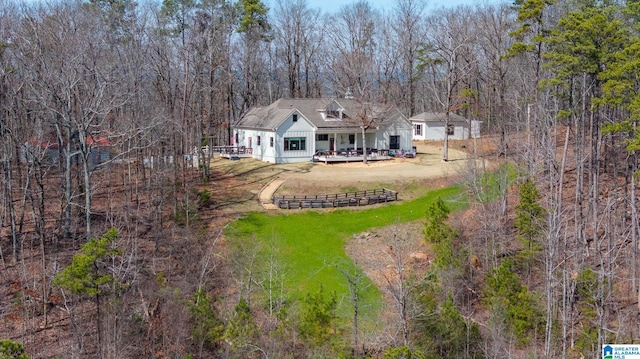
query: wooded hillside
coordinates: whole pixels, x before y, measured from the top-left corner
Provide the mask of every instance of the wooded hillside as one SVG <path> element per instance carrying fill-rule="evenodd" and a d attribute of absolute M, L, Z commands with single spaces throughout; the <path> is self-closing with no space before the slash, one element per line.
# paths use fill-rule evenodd
<path fill-rule="evenodd" d="M 380 11 L 363 0 L 347 4 L 337 13 L 325 13 L 301 0 L 276 0 L 270 9 L 260 0 L 69 1 L 28 3 L 0 0 L 0 340 L 0 356 L 18 357 L 23 350 L 32 358 L 260 358 L 329 357 L 598 358 L 603 343 L 630 343 L 640 341 L 640 275 L 638 266 L 637 151 L 640 147 L 637 122 L 640 117 L 640 0 L 530 0 L 435 9 L 420 0 L 395 0 L 392 10 Z M 399 254 L 391 294 L 398 306 L 397 332 L 378 337 L 338 326 L 337 299 L 321 290 L 292 298 L 281 293 L 281 307 L 242 294 L 239 288 L 272 282 L 242 282 L 237 270 L 251 270 L 259 252 L 236 252 L 222 237 L 229 222 L 243 215 L 242 203 L 256 200 L 247 172 L 214 172 L 204 148 L 229 144 L 231 127 L 252 107 L 268 105 L 279 98 L 342 97 L 348 90 L 359 100 L 394 104 L 408 117 L 426 111 L 454 113 L 482 122 L 482 134 L 494 140 L 490 157 L 504 166 L 492 173 L 471 164 L 462 182 L 469 207 L 465 212 L 451 212 L 446 203 L 437 200 L 413 230 L 432 251 L 428 270 L 414 273 Z M 470 142 L 464 145 L 471 158 L 484 154 Z M 348 281 L 361 273 L 344 274 Z"/>

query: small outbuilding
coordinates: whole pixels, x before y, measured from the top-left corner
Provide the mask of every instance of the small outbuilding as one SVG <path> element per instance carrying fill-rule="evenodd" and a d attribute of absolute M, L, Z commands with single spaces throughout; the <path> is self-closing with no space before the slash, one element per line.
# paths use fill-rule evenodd
<path fill-rule="evenodd" d="M 57 163 L 59 154 L 59 148 L 58 143 L 54 140 L 44 140 L 36 138 L 27 138 L 20 148 L 20 162 L 23 163 L 43 162 L 49 164 Z"/>
<path fill-rule="evenodd" d="M 471 120 L 453 113 L 449 113 L 448 127 L 445 130 L 446 124 L 446 113 L 442 112 L 424 112 L 414 116 L 409 119 L 413 126 L 413 140 L 430 140 L 439 141 L 444 140 L 445 134 L 448 134 L 449 139 L 459 140 L 480 137 L 480 129 L 481 121 Z"/>

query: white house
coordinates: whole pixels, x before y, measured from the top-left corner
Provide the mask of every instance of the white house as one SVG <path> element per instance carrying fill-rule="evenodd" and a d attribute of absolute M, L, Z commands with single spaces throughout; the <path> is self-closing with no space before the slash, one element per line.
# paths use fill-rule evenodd
<path fill-rule="evenodd" d="M 288 163 L 309 161 L 317 151 L 329 151 L 333 152 L 368 149 L 409 151 L 412 147 L 412 124 L 398 110 L 381 105 L 365 103 L 352 99 L 330 99 L 326 98 L 304 99 L 283 98 L 265 107 L 252 108 L 233 128 L 232 146 L 245 147 L 254 158 L 273 163 Z M 362 134 L 363 126 L 366 130 L 364 140 Z"/>
<path fill-rule="evenodd" d="M 444 140 L 445 133 L 446 113 L 424 112 L 414 116 L 409 119 L 413 126 L 413 140 Z M 469 120 L 463 117 L 453 113 L 449 113 L 449 124 L 448 131 L 449 139 L 461 139 L 476 138 L 480 137 L 480 129 L 481 121 Z"/>

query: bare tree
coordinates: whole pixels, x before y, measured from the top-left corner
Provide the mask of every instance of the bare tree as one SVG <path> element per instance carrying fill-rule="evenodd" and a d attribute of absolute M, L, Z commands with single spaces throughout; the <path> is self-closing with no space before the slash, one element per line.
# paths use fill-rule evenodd
<path fill-rule="evenodd" d="M 408 267 L 416 241 L 411 238 L 407 235 L 402 234 L 400 227 L 396 225 L 393 231 L 392 236 L 389 240 L 389 247 L 387 253 L 391 270 L 382 272 L 381 274 L 385 280 L 386 284 L 383 289 L 386 294 L 390 297 L 393 304 L 394 312 L 397 318 L 398 329 L 402 345 L 406 346 L 410 344 L 411 322 L 415 314 L 411 300 L 412 293 L 417 283 L 414 278 Z"/>
<path fill-rule="evenodd" d="M 317 62 L 320 55 L 319 50 L 324 41 L 325 31 L 319 9 L 310 9 L 306 0 L 296 0 L 287 3 L 279 0 L 274 15 L 274 39 L 273 43 L 276 59 L 282 61 L 274 66 L 283 67 L 287 80 L 287 95 L 294 98 L 307 97 L 313 96 L 313 90 L 318 75 Z"/>
<path fill-rule="evenodd" d="M 39 115 L 43 117 L 52 124 L 62 156 L 61 166 L 64 172 L 64 237 L 71 236 L 71 213 L 73 204 L 78 204 L 84 213 L 85 238 L 91 238 L 91 216 L 93 187 L 92 178 L 94 171 L 100 167 L 101 156 L 97 147 L 104 146 L 103 139 L 110 136 L 106 123 L 108 116 L 124 105 L 130 95 L 120 92 L 117 88 L 122 80 L 116 59 L 108 49 L 97 46 L 99 38 L 103 35 L 100 23 L 95 21 L 89 12 L 74 8 L 69 5 L 60 5 L 54 10 L 58 13 L 46 21 L 30 20 L 22 35 L 30 41 L 24 45 L 36 43 L 38 47 L 23 48 L 26 55 L 24 64 L 34 80 L 28 83 L 30 99 L 42 109 Z M 73 175 L 74 171 L 78 174 L 78 192 L 73 189 Z M 76 28 L 70 26 L 66 22 L 67 17 L 73 17 Z M 76 192 L 83 198 L 82 204 L 75 202 Z M 81 26 L 86 26 L 83 31 L 75 31 Z"/>
<path fill-rule="evenodd" d="M 336 268 L 340 272 L 347 282 L 349 293 L 348 299 L 352 306 L 353 311 L 352 322 L 352 349 L 357 355 L 361 355 L 359 347 L 360 346 L 359 335 L 359 324 L 362 307 L 362 295 L 371 285 L 362 270 L 356 267 L 347 265 L 337 265 Z"/>
<path fill-rule="evenodd" d="M 419 54 L 419 44 L 423 36 L 423 28 L 422 19 L 426 8 L 426 4 L 424 0 L 395 0 L 394 20 L 389 24 L 392 28 L 393 32 L 393 36 L 396 43 L 395 47 L 400 55 L 401 58 L 400 71 L 403 75 L 403 80 L 400 85 L 404 92 L 400 95 L 404 101 L 397 103 L 411 116 L 415 114 L 417 105 L 416 102 L 418 73 L 416 70 Z"/>
<path fill-rule="evenodd" d="M 329 75 L 331 82 L 331 95 L 345 94 L 350 87 L 355 94 L 367 94 L 375 97 L 372 86 L 375 73 L 375 55 L 374 57 L 376 24 L 380 15 L 373 9 L 368 2 L 362 0 L 355 3 L 344 6 L 334 20 L 335 30 L 328 34 L 329 46 L 334 50 L 329 53 L 329 62 L 326 67 L 332 69 Z"/>
<path fill-rule="evenodd" d="M 430 16 L 428 22 L 430 27 L 428 41 L 423 51 L 423 58 L 421 58 L 421 67 L 426 70 L 430 79 L 431 94 L 436 101 L 440 110 L 445 112 L 443 161 L 448 161 L 448 141 L 450 133 L 450 126 L 449 121 L 450 113 L 459 110 L 467 94 L 463 85 L 463 81 L 471 72 L 476 62 L 472 40 L 474 36 L 466 25 L 471 21 L 471 9 L 462 5 L 453 10 L 439 10 Z"/>

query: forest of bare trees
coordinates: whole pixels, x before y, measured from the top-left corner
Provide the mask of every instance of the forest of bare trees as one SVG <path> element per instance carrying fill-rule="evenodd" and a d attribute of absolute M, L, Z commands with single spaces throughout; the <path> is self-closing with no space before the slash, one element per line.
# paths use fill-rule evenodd
<path fill-rule="evenodd" d="M 246 297 L 231 305 L 215 302 L 222 287 L 252 286 L 251 272 L 246 282 L 213 272 L 236 265 L 219 254 L 224 223 L 211 217 L 210 231 L 191 224 L 210 197 L 196 185 L 215 181 L 205 161 L 193 166 L 192 156 L 203 155 L 202 147 L 229 145 L 231 128 L 251 107 L 267 105 L 280 98 L 342 97 L 349 90 L 359 99 L 397 106 L 407 118 L 424 111 L 455 113 L 483 123 L 482 132 L 495 141 L 492 159 L 505 165 L 488 176 L 483 168 L 470 166 L 464 184 L 469 204 L 464 220 L 457 220 L 441 205 L 426 210 L 430 221 L 422 234 L 438 255 L 430 280 L 403 282 L 404 257 L 399 253 L 392 264 L 398 273 L 387 288 L 402 309 L 397 346 L 369 351 L 359 349 L 375 345 L 358 338 L 358 315 L 354 315 L 355 344 L 350 356 L 378 355 L 387 358 L 599 358 L 604 343 L 632 343 L 640 340 L 640 283 L 637 194 L 640 104 L 640 0 L 521 0 L 432 9 L 427 0 L 395 0 L 389 10 L 376 9 L 365 0 L 349 2 L 333 14 L 310 6 L 306 0 L 275 0 L 270 9 L 261 0 L 170 0 L 142 2 L 110 0 L 20 2 L 0 0 L 0 340 L 0 357 L 19 358 L 23 348 L 32 358 L 241 358 L 346 357 L 344 352 L 305 351 L 299 335 L 326 336 L 331 328 L 296 326 L 276 326 L 272 309 L 286 300 L 275 293 L 269 308 L 258 311 Z M 258 255 L 248 247 L 233 259 L 249 271 Z M 361 273 L 341 272 L 358 294 Z M 317 313 L 330 312 L 336 303 L 317 297 Z M 271 272 L 281 276 L 276 254 L 271 253 Z M 396 248 L 409 247 L 394 235 Z"/>

